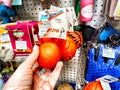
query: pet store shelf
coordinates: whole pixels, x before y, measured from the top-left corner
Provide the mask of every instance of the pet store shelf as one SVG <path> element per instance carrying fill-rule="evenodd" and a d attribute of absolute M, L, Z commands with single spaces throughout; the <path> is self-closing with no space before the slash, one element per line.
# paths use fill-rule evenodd
<path fill-rule="evenodd" d="M 85 51 L 81 46 L 81 48 L 77 50 L 76 54 L 73 58 L 73 59 L 67 62 L 64 62 L 64 66 L 61 73 L 59 80 L 59 81 L 66 82 L 72 82 L 76 83 L 76 90 L 78 89 L 81 90 L 83 89 L 81 88 L 84 84 L 84 75 L 85 71 L 86 59 Z M 38 19 L 39 10 L 40 11 L 45 9 L 49 9 L 51 5 L 57 6 L 60 7 L 69 7 L 73 6 L 74 8 L 75 2 L 77 0 L 46 0 L 43 2 L 42 2 L 39 0 L 23 0 L 23 6 L 22 4 L 21 8 L 16 8 L 17 12 L 17 13 L 19 17 L 18 21 L 36 20 Z M 101 0 L 101 2 L 97 2 L 100 0 L 95 0 L 95 6 L 94 6 L 96 11 L 93 11 L 97 13 L 95 14 L 101 14 L 103 12 L 104 0 Z M 96 27 L 96 23 L 98 23 L 98 16 L 97 18 L 95 17 L 92 22 L 88 23 L 90 25 L 94 27 Z M 6 24 L 4 25 L 0 25 L 0 27 L 3 26 L 7 25 Z M 12 23 L 10 24 L 14 24 L 16 23 Z"/>
<path fill-rule="evenodd" d="M 22 8 L 20 8 L 18 9 L 17 7 L 17 11 L 19 19 L 16 21 L 24 21 L 33 20 L 37 20 L 39 11 L 46 9 L 47 9 L 51 6 L 49 5 L 53 5 L 61 7 L 69 7 L 74 6 L 75 2 L 75 0 L 49 0 L 42 2 L 39 0 L 23 0 L 23 4 Z M 85 82 L 83 81 L 84 77 L 84 68 L 82 67 L 85 67 L 85 61 L 81 54 L 81 49 L 78 49 L 75 56 L 74 55 L 73 59 L 67 62 L 64 62 L 64 64 L 59 80 L 60 81 L 62 82 L 75 83 L 78 87 L 79 85 L 80 90 L 81 88 L 81 84 L 82 84 Z M 3 24 L 5 25 L 0 25 L 0 27 L 4 27 L 9 24 Z M 80 80 L 78 81 L 77 82 L 80 84 L 78 85 L 77 85 L 76 81 L 76 80 Z M 11 23 L 11 24 L 15 24 L 16 22 L 15 23 Z M 76 90 L 77 90 L 77 88 L 76 86 Z M 77 79 L 78 78 L 80 79 Z"/>

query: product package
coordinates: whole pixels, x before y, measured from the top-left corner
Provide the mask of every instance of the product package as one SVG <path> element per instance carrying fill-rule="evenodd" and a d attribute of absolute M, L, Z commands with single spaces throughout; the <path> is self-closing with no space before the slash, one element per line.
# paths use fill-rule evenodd
<path fill-rule="evenodd" d="M 38 34 L 39 30 L 38 25 L 38 21 L 29 21 L 27 22 L 17 22 L 17 25 L 20 26 L 23 24 L 25 24 L 29 27 L 28 28 L 30 35 L 31 40 L 33 45 L 39 45 L 39 41 Z"/>
<path fill-rule="evenodd" d="M 7 26 L 5 27 L 9 30 L 8 31 L 10 38 L 11 43 L 13 50 L 15 56 L 25 56 L 29 55 L 32 51 L 33 45 L 32 43 L 30 34 L 29 29 L 27 24 L 23 24 L 19 25 L 13 25 Z"/>
<path fill-rule="evenodd" d="M 0 28 L 0 44 L 10 43 L 10 39 L 8 33 L 8 31 L 4 28 Z"/>
<path fill-rule="evenodd" d="M 40 38 L 48 37 L 53 38 L 57 38 L 66 39 L 66 32 L 69 31 L 73 32 L 73 27 L 78 25 L 78 22 L 76 17 L 74 8 L 72 7 L 61 8 L 57 7 L 51 6 L 51 9 L 47 10 L 46 10 L 39 12 L 39 19 L 38 17 L 39 24 L 38 22 L 39 28 L 39 34 Z"/>
<path fill-rule="evenodd" d="M 39 34 L 40 38 L 47 37 L 55 38 L 59 38 L 66 39 L 66 33 L 68 29 L 68 24 L 66 18 L 66 9 L 52 9 L 45 11 L 41 11 L 39 14 L 39 24 L 38 22 L 39 26 Z"/>
<path fill-rule="evenodd" d="M 93 14 L 93 10 L 94 0 L 81 0 L 80 5 L 80 10 L 81 8 L 80 13 L 80 22 L 88 22 L 92 20 Z"/>
<path fill-rule="evenodd" d="M 116 20 L 120 20 L 120 0 L 118 0 L 118 1 L 115 8 L 114 13 L 114 19 Z"/>
<path fill-rule="evenodd" d="M 8 32 L 8 30 L 4 27 L 0 27 L 0 60 L 4 61 L 2 62 L 7 62 L 12 60 L 14 55 L 12 49 L 11 43 L 10 42 L 10 38 Z"/>
<path fill-rule="evenodd" d="M 74 28 L 72 27 L 77 26 L 78 26 L 78 22 L 77 18 L 75 14 L 75 11 L 73 7 L 66 7 L 67 20 L 68 24 L 68 30 L 66 31 L 70 31 L 73 32 L 74 30 L 73 31 Z"/>

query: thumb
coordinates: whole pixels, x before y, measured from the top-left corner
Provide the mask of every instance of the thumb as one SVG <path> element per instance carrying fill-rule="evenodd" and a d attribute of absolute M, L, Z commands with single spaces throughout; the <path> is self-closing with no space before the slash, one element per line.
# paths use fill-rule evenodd
<path fill-rule="evenodd" d="M 36 61 L 39 55 L 39 46 L 35 45 L 33 48 L 33 51 L 32 52 L 23 63 L 25 66 L 30 66 L 28 67 L 32 68 Z"/>

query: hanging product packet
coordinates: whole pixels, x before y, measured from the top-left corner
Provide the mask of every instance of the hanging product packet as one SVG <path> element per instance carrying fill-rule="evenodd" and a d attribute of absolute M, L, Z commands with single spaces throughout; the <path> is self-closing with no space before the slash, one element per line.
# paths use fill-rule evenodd
<path fill-rule="evenodd" d="M 74 7 L 70 7 L 71 9 L 71 11 L 73 19 L 73 26 L 78 26 L 78 21 L 76 16 Z"/>
<path fill-rule="evenodd" d="M 4 27 L 0 27 L 0 44 L 10 43 L 10 39 L 8 33 L 8 32 Z"/>
<path fill-rule="evenodd" d="M 10 38 L 8 32 L 9 31 L 5 28 L 6 27 L 1 25 L 0 28 L 0 60 L 4 61 L 2 62 L 7 62 L 12 60 L 14 55 L 13 50 L 12 52 L 12 47 L 10 42 Z"/>
<path fill-rule="evenodd" d="M 66 35 L 68 28 L 68 24 L 66 16 L 66 9 L 64 8 L 59 8 L 55 9 L 52 9 L 44 11 L 39 12 L 39 21 L 38 19 L 39 23 L 38 21 L 39 29 L 39 37 L 41 38 L 45 37 L 56 38 L 66 39 Z"/>
<path fill-rule="evenodd" d="M 78 26 L 78 21 L 76 16 L 74 7 L 66 7 L 66 16 L 68 17 L 66 17 L 68 25 L 68 30 L 67 31 L 73 32 L 74 30 L 74 26 Z M 55 9 L 58 8 L 57 9 L 61 7 L 58 7 L 52 5 L 51 4 L 50 9 Z"/>
<path fill-rule="evenodd" d="M 74 31 L 73 28 L 74 26 L 78 26 L 78 21 L 76 16 L 75 13 L 74 7 L 66 7 L 67 16 L 68 26 L 68 31 L 74 32 L 72 31 Z"/>
<path fill-rule="evenodd" d="M 73 9 L 75 8 L 71 7 L 66 7 L 66 16 L 68 17 L 66 17 L 68 25 L 68 30 L 66 31 L 70 31 L 73 32 L 73 26 L 74 22 L 72 22 L 76 19 L 73 18 L 75 14 L 75 12 L 73 13 L 74 10 Z M 59 9 L 61 7 L 57 7 L 52 5 L 51 4 L 50 9 L 57 9 L 55 8 Z"/>
<path fill-rule="evenodd" d="M 118 1 L 115 8 L 114 13 L 114 20 L 120 20 L 120 0 L 118 0 Z"/>
<path fill-rule="evenodd" d="M 72 14 L 73 16 L 71 7 L 67 7 L 66 10 L 67 19 L 68 25 L 68 30 L 66 31 L 73 31 L 73 23 L 74 25 L 73 21 L 73 17 Z"/>
<path fill-rule="evenodd" d="M 22 24 L 18 25 L 9 25 L 5 27 L 8 29 L 8 35 L 9 33 L 11 43 L 13 50 L 15 56 L 27 56 L 32 52 L 33 44 L 32 43 L 30 34 L 29 29 L 27 24 Z"/>
<path fill-rule="evenodd" d="M 28 28 L 30 35 L 31 40 L 33 45 L 39 45 L 38 33 L 39 31 L 38 25 L 38 21 L 28 21 L 24 22 L 17 22 L 17 25 L 20 26 L 23 24 L 25 24 L 29 27 Z"/>
<path fill-rule="evenodd" d="M 118 2 L 118 0 L 111 0 L 109 11 L 109 17 L 114 17 L 113 13 L 114 15 L 114 11 Z"/>
<path fill-rule="evenodd" d="M 38 33 L 39 31 L 38 25 L 38 21 L 29 21 L 29 29 L 31 32 L 31 36 L 33 36 L 34 45 L 40 45 Z"/>

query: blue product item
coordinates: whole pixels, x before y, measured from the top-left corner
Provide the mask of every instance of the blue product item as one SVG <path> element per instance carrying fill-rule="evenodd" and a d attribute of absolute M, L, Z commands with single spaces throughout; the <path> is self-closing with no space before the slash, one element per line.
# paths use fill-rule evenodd
<path fill-rule="evenodd" d="M 12 5 L 16 5 L 14 6 L 18 5 L 22 5 L 22 0 L 12 0 Z"/>
<path fill-rule="evenodd" d="M 118 31 L 112 27 L 108 22 L 105 27 L 104 27 L 102 31 L 99 35 L 99 40 L 102 41 L 106 41 L 110 35 L 115 34 L 120 35 Z"/>
<path fill-rule="evenodd" d="M 9 7 L 4 5 L 0 5 L 0 18 L 2 18 L 4 24 L 7 23 L 11 23 L 11 21 L 10 17 L 13 17 L 17 15 L 16 11 L 13 9 L 9 8 Z"/>
<path fill-rule="evenodd" d="M 107 61 L 106 58 L 102 57 L 102 52 L 105 47 L 106 49 L 106 46 L 102 45 L 101 44 L 98 50 L 98 55 L 96 55 L 96 49 L 94 48 L 92 48 L 89 50 L 88 63 L 86 74 L 86 77 L 85 77 L 87 81 L 92 82 L 90 81 L 95 81 L 97 79 L 106 75 L 110 75 L 114 77 L 119 78 L 120 76 L 120 56 L 119 51 L 120 53 L 120 47 L 116 46 L 115 48 L 114 46 L 115 54 L 115 58 L 107 58 Z M 120 90 L 120 82 L 112 82 L 114 83 L 110 83 L 110 85 L 112 89 L 113 90 Z"/>
<path fill-rule="evenodd" d="M 0 77 L 0 90 L 2 90 L 3 86 L 3 81 Z"/>

